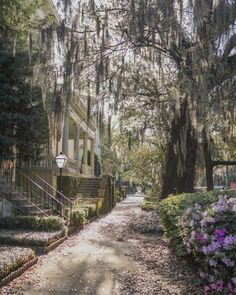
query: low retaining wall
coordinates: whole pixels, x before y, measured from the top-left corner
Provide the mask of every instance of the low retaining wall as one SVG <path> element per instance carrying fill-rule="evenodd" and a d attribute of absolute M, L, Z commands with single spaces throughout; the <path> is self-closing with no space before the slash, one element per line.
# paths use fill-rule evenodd
<path fill-rule="evenodd" d="M 31 261 L 30 261 L 26 263 L 22 266 L 16 270 L 12 272 L 7 276 L 0 281 L 0 287 L 4 286 L 5 285 L 16 278 L 22 274 L 29 268 L 32 266 L 37 263 L 38 259 L 38 257 L 33 258 Z"/>

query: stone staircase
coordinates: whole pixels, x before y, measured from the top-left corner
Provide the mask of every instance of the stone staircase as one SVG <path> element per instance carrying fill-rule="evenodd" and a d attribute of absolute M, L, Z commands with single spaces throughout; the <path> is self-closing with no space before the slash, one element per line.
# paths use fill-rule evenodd
<path fill-rule="evenodd" d="M 78 190 L 78 194 L 82 196 L 82 197 L 89 198 L 98 198 L 99 196 L 100 182 L 100 178 L 82 178 L 80 182 L 80 185 Z"/>
<path fill-rule="evenodd" d="M 41 217 L 43 216 L 58 215 L 66 219 L 69 219 L 65 215 L 65 207 L 72 209 L 72 202 L 62 194 L 44 180 L 38 176 L 33 174 L 29 175 L 24 174 L 21 170 L 17 170 L 16 182 L 12 182 L 12 175 L 4 177 L 4 175 L 0 175 L 0 197 L 5 199 L 12 204 L 14 211 L 19 214 L 26 215 L 35 215 Z M 59 196 L 60 202 L 58 199 Z"/>
<path fill-rule="evenodd" d="M 7 201 L 11 203 L 13 210 L 16 214 L 23 215 L 35 215 L 41 217 L 50 215 L 51 211 L 47 210 L 43 210 L 42 206 L 36 198 L 34 200 L 33 198 L 27 199 L 27 198 L 24 193 L 20 193 L 20 192 L 16 190 L 12 190 L 11 186 L 3 181 L 1 179 L 0 182 L 0 193 L 1 197 L 6 199 Z"/>
<path fill-rule="evenodd" d="M 27 215 L 47 216 L 54 215 L 59 215 L 68 220 L 71 210 L 79 199 L 91 199 L 99 201 L 103 200 L 106 196 L 111 194 L 108 183 L 109 178 L 105 176 L 98 178 L 81 178 L 79 187 L 77 192 L 77 196 L 73 199 L 69 199 L 45 181 L 45 180 L 34 174 L 17 170 L 15 183 L 11 183 L 11 176 L 6 180 L 0 176 L 0 199 L 4 198 L 9 202 L 11 202 L 14 211 L 20 214 Z"/>

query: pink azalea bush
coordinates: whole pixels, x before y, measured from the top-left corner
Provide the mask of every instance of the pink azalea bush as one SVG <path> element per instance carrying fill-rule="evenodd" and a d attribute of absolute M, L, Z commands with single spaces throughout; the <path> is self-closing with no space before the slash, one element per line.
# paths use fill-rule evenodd
<path fill-rule="evenodd" d="M 219 196 L 219 200 L 208 206 L 207 209 L 197 203 L 192 207 L 188 208 L 180 219 L 179 223 L 180 233 L 183 243 L 189 254 L 193 255 L 201 267 L 200 275 L 204 282 L 204 290 L 206 293 L 211 292 L 211 294 L 225 294 L 229 295 L 236 294 L 236 198 L 226 196 Z"/>

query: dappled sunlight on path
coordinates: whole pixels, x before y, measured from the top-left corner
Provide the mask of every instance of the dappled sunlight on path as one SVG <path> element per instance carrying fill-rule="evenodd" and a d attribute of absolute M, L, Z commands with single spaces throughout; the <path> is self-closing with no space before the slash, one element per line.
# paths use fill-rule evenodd
<path fill-rule="evenodd" d="M 146 218 L 154 218 L 148 213 L 143 213 L 139 207 L 143 198 L 139 196 L 130 196 L 124 201 L 117 205 L 115 209 L 109 214 L 103 217 L 86 226 L 85 229 L 72 236 L 55 250 L 47 255 L 40 257 L 39 263 L 13 282 L 7 287 L 0 289 L 0 294 L 39 295 L 65 295 L 69 294 L 92 295 L 135 295 L 182 294 L 200 294 L 191 289 L 191 284 L 185 284 L 183 276 L 188 275 L 188 270 L 179 270 L 181 267 L 174 256 L 170 252 L 165 242 L 159 233 L 145 235 L 139 232 L 139 224 L 146 220 Z"/>

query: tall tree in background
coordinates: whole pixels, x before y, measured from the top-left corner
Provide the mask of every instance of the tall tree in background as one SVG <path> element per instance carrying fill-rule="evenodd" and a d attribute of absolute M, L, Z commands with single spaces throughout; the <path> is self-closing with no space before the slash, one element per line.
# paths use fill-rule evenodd
<path fill-rule="evenodd" d="M 168 63 L 177 71 L 172 83 L 172 92 L 175 105 L 171 122 L 171 130 L 169 140 L 171 151 L 166 153 L 166 165 L 163 184 L 162 197 L 166 197 L 167 193 L 176 192 L 193 191 L 194 185 L 194 173 L 196 165 L 197 145 L 202 150 L 203 127 L 210 133 L 209 117 L 213 108 L 220 103 L 221 99 L 225 97 L 225 87 L 235 76 L 235 55 L 232 51 L 235 46 L 235 31 L 233 26 L 236 16 L 236 1 L 215 1 L 211 0 L 179 1 L 168 0 L 132 1 L 115 0 L 105 6 L 101 6 L 94 1 L 89 1 L 88 5 L 82 3 L 78 10 L 77 19 L 85 19 L 88 12 L 90 23 L 96 22 L 96 26 L 86 24 L 87 26 L 83 42 L 89 49 L 89 38 L 93 39 L 90 49 L 86 51 L 88 55 L 95 55 L 97 59 L 96 75 L 96 83 L 103 87 L 106 76 L 106 63 L 108 56 L 115 56 L 116 64 L 118 64 L 116 79 L 110 79 L 110 93 L 115 95 L 115 105 L 122 100 L 120 77 L 125 75 L 125 79 L 129 79 L 126 65 L 133 55 L 137 62 L 139 56 L 146 60 L 147 65 L 151 62 L 157 67 L 162 68 L 164 63 Z M 232 94 L 227 97 L 231 101 L 235 100 Z M 117 51 L 121 57 L 120 63 L 117 62 L 118 58 Z M 174 154 L 174 159 L 168 158 Z M 93 54 L 97 51 L 99 55 Z"/>
<path fill-rule="evenodd" d="M 166 78 L 166 64 L 174 73 L 170 79 L 166 99 L 166 111 L 154 112 L 158 122 L 161 114 L 168 113 L 166 125 L 170 127 L 167 137 L 169 147 L 166 152 L 165 169 L 163 180 L 162 197 L 174 192 L 192 191 L 194 186 L 194 172 L 196 164 L 197 147 L 202 150 L 204 140 L 208 142 L 207 149 L 211 153 L 209 134 L 202 141 L 204 133 L 211 133 L 213 129 L 209 124 L 213 112 L 227 117 L 226 121 L 233 120 L 233 112 L 228 111 L 234 109 L 234 94 L 229 91 L 230 87 L 234 88 L 235 62 L 235 55 L 233 51 L 235 44 L 235 31 L 233 26 L 236 16 L 236 1 L 196 0 L 192 1 L 152 0 L 145 1 L 123 0 L 103 1 L 102 6 L 100 1 L 78 1 L 77 7 L 68 0 L 62 1 L 64 12 L 64 18 L 59 26 L 55 25 L 45 28 L 42 33 L 45 53 L 52 49 L 56 31 L 58 38 L 63 45 L 65 59 L 62 74 L 64 82 L 62 87 L 55 82 L 54 90 L 50 100 L 45 101 L 50 108 L 50 113 L 60 117 L 64 107 L 74 98 L 72 90 L 76 89 L 80 95 L 84 90 L 88 93 L 88 111 L 92 110 L 90 104 L 93 96 L 97 106 L 99 122 L 104 109 L 106 99 L 114 111 L 125 109 L 125 104 L 131 92 L 124 85 L 135 82 L 131 76 L 132 66 L 141 60 L 146 68 L 143 75 L 148 75 L 162 83 Z M 144 93 L 143 97 L 159 102 L 158 91 L 150 97 Z M 219 105 L 223 98 L 229 102 L 224 109 L 220 109 Z M 55 127 L 57 121 L 51 115 L 50 126 Z M 159 69 L 159 75 L 154 74 L 150 71 L 151 67 Z M 154 104 L 155 110 L 161 109 L 159 104 Z M 53 68 L 56 77 L 59 72 Z M 45 71 L 40 76 L 46 78 Z M 47 85 L 44 80 L 43 86 Z"/>
<path fill-rule="evenodd" d="M 171 151 L 167 153 L 162 195 L 163 197 L 177 189 L 177 192 L 193 190 L 197 139 L 202 138 L 202 126 L 209 130 L 208 119 L 212 105 L 217 104 L 222 96 L 215 92 L 214 100 L 211 94 L 217 88 L 222 88 L 226 82 L 234 77 L 235 69 L 234 65 L 235 55 L 230 54 L 235 45 L 235 36 L 231 26 L 235 19 L 235 1 L 153 1 L 141 2 L 130 1 L 130 7 L 127 30 L 127 37 L 135 48 L 141 47 L 150 51 L 150 55 L 155 57 L 158 67 L 168 57 L 173 66 L 177 69 L 177 75 L 175 81 L 175 92 L 176 106 L 173 118 L 171 135 L 169 143 Z M 220 46 L 223 53 L 218 50 Z M 200 139 L 197 144 L 202 144 Z"/>

